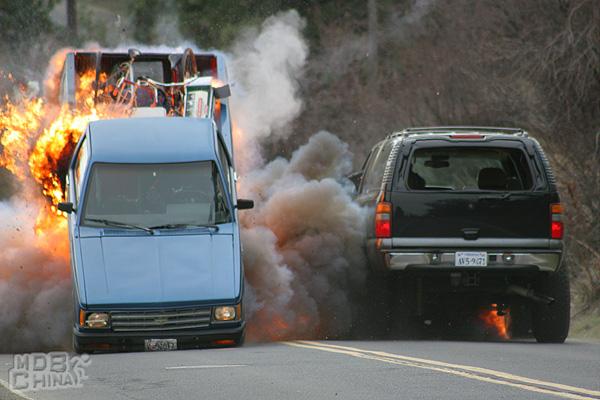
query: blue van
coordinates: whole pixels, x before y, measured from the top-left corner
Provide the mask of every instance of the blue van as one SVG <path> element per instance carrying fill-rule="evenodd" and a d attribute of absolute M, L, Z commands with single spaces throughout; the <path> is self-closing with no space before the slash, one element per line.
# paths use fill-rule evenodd
<path fill-rule="evenodd" d="M 235 172 L 228 147 L 211 119 L 174 117 L 170 118 L 139 118 L 103 120 L 90 123 L 75 149 L 67 178 L 68 202 L 59 204 L 59 209 L 68 214 L 75 305 L 74 310 L 73 345 L 76 352 L 129 349 L 168 350 L 200 344 L 239 345 L 244 340 L 243 270 L 237 210 L 253 208 L 253 201 L 236 198 Z"/>

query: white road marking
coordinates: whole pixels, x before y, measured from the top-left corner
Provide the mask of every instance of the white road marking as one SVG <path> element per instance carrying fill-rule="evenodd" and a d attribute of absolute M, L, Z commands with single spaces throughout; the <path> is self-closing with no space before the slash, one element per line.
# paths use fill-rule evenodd
<path fill-rule="evenodd" d="M 0 380 L 0 385 L 4 387 L 7 390 L 12 393 L 16 396 L 24 400 L 34 400 L 29 397 L 28 397 L 20 391 L 11 389 L 8 383 L 1 379 Z"/>
<path fill-rule="evenodd" d="M 229 368 L 242 367 L 246 367 L 249 365 L 237 364 L 232 364 L 230 365 L 203 365 L 181 366 L 177 366 L 165 367 L 166 370 L 173 370 L 194 369 L 201 369 L 222 368 Z"/>
<path fill-rule="evenodd" d="M 342 354 L 364 359 L 368 359 L 388 363 L 426 369 L 490 383 L 509 386 L 539 393 L 549 394 L 569 399 L 586 400 L 596 400 L 600 398 L 600 392 L 592 390 L 544 381 L 529 378 L 489 369 L 449 363 L 383 352 L 367 350 L 353 347 L 334 345 L 309 341 L 297 341 L 293 342 L 286 342 L 287 345 L 298 347 Z"/>

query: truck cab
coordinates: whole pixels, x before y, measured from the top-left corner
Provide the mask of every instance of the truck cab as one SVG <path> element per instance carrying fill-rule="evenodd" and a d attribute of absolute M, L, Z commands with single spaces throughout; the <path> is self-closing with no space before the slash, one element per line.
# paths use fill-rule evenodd
<path fill-rule="evenodd" d="M 201 118 L 174 117 L 170 118 L 133 118 L 95 121 L 90 123 L 75 149 L 68 173 L 68 202 L 59 204 L 59 209 L 68 214 L 71 263 L 74 284 L 73 341 L 75 352 L 117 349 L 172 349 L 203 344 L 242 344 L 244 336 L 243 271 L 237 210 L 251 208 L 254 202 L 236 198 L 235 174 L 230 151 L 213 120 Z"/>

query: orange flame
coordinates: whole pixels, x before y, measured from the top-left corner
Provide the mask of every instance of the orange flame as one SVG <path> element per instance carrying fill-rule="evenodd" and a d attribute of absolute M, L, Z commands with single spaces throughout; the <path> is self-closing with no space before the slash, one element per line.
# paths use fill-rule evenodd
<path fill-rule="evenodd" d="M 505 315 L 498 315 L 498 308 L 497 304 L 491 304 L 492 309 L 487 309 L 482 311 L 479 316 L 480 320 L 482 320 L 486 327 L 491 328 L 498 337 L 502 339 L 510 339 L 509 330 L 509 309 L 504 309 Z"/>
<path fill-rule="evenodd" d="M 79 82 L 76 94 L 77 108 L 66 105 L 60 107 L 45 101 L 41 98 L 28 98 L 24 90 L 20 91 L 22 99 L 13 101 L 6 97 L 0 109 L 0 140 L 3 150 L 0 156 L 0 166 L 7 169 L 23 184 L 27 186 L 32 181 L 41 187 L 40 193 L 47 199 L 47 204 L 40 207 L 35 231 L 39 238 L 55 231 L 63 231 L 66 227 L 66 220 L 61 212 L 57 210 L 57 204 L 66 199 L 64 179 L 73 150 L 80 137 L 89 122 L 100 119 L 106 119 L 124 116 L 127 111 L 108 104 L 94 104 L 94 89 L 92 85 L 96 78 L 95 70 L 89 70 L 78 77 Z M 44 86 L 49 90 L 54 92 L 58 90 L 60 75 L 52 71 L 58 70 L 58 65 L 62 65 L 66 52 L 62 51 L 52 59 Z M 98 79 L 106 81 L 106 75 L 102 74 Z"/>

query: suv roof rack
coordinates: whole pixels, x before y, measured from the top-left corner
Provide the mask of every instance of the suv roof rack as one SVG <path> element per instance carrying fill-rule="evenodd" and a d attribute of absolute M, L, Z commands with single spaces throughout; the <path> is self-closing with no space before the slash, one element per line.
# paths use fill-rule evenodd
<path fill-rule="evenodd" d="M 401 131 L 390 134 L 389 137 L 396 137 L 400 136 L 405 137 L 412 135 L 427 134 L 445 134 L 457 132 L 473 132 L 497 134 L 505 134 L 526 137 L 528 137 L 528 133 L 524 130 L 520 128 L 496 127 L 466 126 L 434 126 L 432 127 L 414 127 L 406 128 Z"/>

